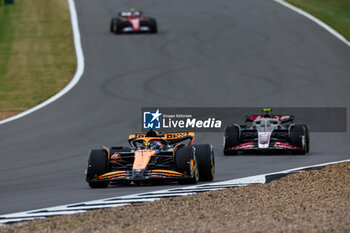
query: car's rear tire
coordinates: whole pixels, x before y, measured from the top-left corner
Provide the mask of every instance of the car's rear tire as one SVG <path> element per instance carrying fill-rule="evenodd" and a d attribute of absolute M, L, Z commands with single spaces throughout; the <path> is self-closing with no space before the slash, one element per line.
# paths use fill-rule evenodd
<path fill-rule="evenodd" d="M 292 153 L 296 155 L 305 155 L 307 149 L 305 148 L 307 147 L 306 144 L 304 145 L 306 138 L 307 133 L 306 130 L 305 125 L 292 125 L 290 129 L 290 144 L 293 146 L 301 148 L 299 149 L 293 150 Z"/>
<path fill-rule="evenodd" d="M 178 173 L 179 172 L 183 173 L 184 175 L 190 177 L 183 179 L 179 180 L 180 185 L 181 184 L 193 184 L 197 183 L 199 179 L 199 176 L 198 165 L 194 146 L 183 146 L 175 150 L 175 162 Z"/>
<path fill-rule="evenodd" d="M 198 164 L 199 176 L 199 180 L 202 181 L 211 181 L 214 179 L 215 175 L 215 164 L 214 151 L 212 145 L 208 144 L 197 144 L 199 145 L 194 145 Z"/>
<path fill-rule="evenodd" d="M 95 179 L 99 176 L 108 172 L 109 172 L 109 160 L 108 155 L 106 150 L 100 149 L 95 149 L 91 151 L 89 155 L 87 172 L 86 176 L 86 180 L 91 188 L 107 188 L 109 183 L 109 181 L 97 181 L 93 179 Z"/>
<path fill-rule="evenodd" d="M 224 155 L 236 155 L 237 153 L 237 151 L 233 150 L 228 149 L 239 145 L 239 129 L 237 125 L 232 125 L 225 128 L 224 139 Z"/>
<path fill-rule="evenodd" d="M 151 34 L 152 33 L 157 33 L 158 31 L 157 27 L 157 23 L 155 19 L 153 18 L 149 18 L 149 22 L 148 22 Z"/>

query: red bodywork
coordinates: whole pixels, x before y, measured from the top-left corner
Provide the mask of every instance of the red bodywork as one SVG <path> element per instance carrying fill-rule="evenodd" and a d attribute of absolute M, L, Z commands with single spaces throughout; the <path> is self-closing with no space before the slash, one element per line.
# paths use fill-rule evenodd
<path fill-rule="evenodd" d="M 132 16 L 128 16 L 118 17 L 120 18 L 122 22 L 128 22 L 130 23 L 132 27 L 134 32 L 138 32 L 142 30 L 141 29 L 140 22 L 143 21 L 148 21 L 149 19 L 149 17 L 140 15 L 130 15 Z"/>

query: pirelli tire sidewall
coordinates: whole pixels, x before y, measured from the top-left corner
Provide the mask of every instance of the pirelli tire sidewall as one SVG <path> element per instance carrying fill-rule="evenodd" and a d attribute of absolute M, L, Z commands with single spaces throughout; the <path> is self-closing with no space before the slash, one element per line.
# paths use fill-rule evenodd
<path fill-rule="evenodd" d="M 193 146 L 182 146 L 178 148 L 177 148 L 175 152 L 175 160 L 176 170 L 184 174 L 186 178 L 179 181 L 181 183 L 183 183 L 188 184 L 186 183 L 194 184 L 198 182 L 199 178 L 198 164 L 196 156 L 195 149 Z"/>
<path fill-rule="evenodd" d="M 89 184 L 91 188 L 103 188 L 108 187 L 109 182 L 107 181 L 96 181 L 97 177 L 108 172 L 109 172 L 109 160 L 107 151 L 102 149 L 94 149 L 90 151 L 88 162 L 87 172 L 86 176 L 86 180 Z"/>
<path fill-rule="evenodd" d="M 199 180 L 202 181 L 210 181 L 214 180 L 215 174 L 215 160 L 213 146 L 209 144 L 198 144 L 194 145 L 198 164 L 199 176 Z"/>

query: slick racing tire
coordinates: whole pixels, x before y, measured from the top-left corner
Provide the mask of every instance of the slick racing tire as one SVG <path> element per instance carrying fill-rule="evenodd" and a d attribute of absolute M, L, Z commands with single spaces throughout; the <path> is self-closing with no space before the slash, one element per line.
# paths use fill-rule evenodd
<path fill-rule="evenodd" d="M 112 18 L 110 24 L 110 31 L 111 33 L 115 33 L 116 25 L 116 19 L 118 18 Z"/>
<path fill-rule="evenodd" d="M 214 151 L 212 145 L 208 144 L 198 144 L 196 145 L 192 145 L 195 147 L 195 151 L 198 164 L 199 176 L 199 180 L 202 181 L 211 181 L 214 179 L 215 173 L 215 164 Z"/>
<path fill-rule="evenodd" d="M 157 23 L 155 19 L 153 18 L 149 18 L 149 22 L 148 22 L 151 34 L 152 33 L 157 33 L 158 31 L 157 27 Z"/>
<path fill-rule="evenodd" d="M 306 139 L 307 132 L 306 131 L 305 125 L 292 125 L 290 131 L 290 143 L 293 147 L 294 146 L 301 148 L 302 149 L 294 150 L 292 152 L 293 154 L 298 155 L 305 155 L 306 151 L 307 151 L 306 146 L 307 148 L 306 143 L 305 146 L 302 144 L 305 143 Z M 304 140 L 304 142 L 302 141 Z"/>
<path fill-rule="evenodd" d="M 302 127 L 303 125 L 306 133 L 305 138 L 305 152 L 308 153 L 309 153 L 310 149 L 310 133 L 309 126 L 305 124 L 302 124 Z"/>
<path fill-rule="evenodd" d="M 86 180 L 91 188 L 107 188 L 109 183 L 109 181 L 93 181 L 93 179 L 98 177 L 98 176 L 103 174 L 109 172 L 109 161 L 107 151 L 100 149 L 95 149 L 91 151 L 89 155 L 87 172 L 86 176 Z"/>
<path fill-rule="evenodd" d="M 224 155 L 236 155 L 237 153 L 237 151 L 231 150 L 228 149 L 231 147 L 238 146 L 239 144 L 239 129 L 237 125 L 232 125 L 225 128 L 224 139 Z"/>
<path fill-rule="evenodd" d="M 180 185 L 181 184 L 195 184 L 199 181 L 199 176 L 198 165 L 195 150 L 196 149 L 192 146 L 182 146 L 175 151 L 175 162 L 177 170 L 177 171 L 182 173 L 189 178 L 179 180 Z"/>
<path fill-rule="evenodd" d="M 122 32 L 123 24 L 122 26 L 122 21 L 118 18 L 114 18 L 111 20 L 110 27 L 110 31 L 111 33 L 120 34 Z"/>
<path fill-rule="evenodd" d="M 110 23 L 110 32 L 113 33 L 114 33 L 114 25 L 113 18 Z"/>

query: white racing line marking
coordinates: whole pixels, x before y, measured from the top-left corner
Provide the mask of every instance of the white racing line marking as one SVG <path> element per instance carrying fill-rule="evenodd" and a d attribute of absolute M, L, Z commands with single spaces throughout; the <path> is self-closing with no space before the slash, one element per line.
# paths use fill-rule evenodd
<path fill-rule="evenodd" d="M 71 204 L 52 207 L 15 213 L 10 214 L 0 215 L 0 225 L 8 224 L 18 222 L 37 219 L 41 219 L 50 216 L 65 215 L 85 212 L 89 210 L 116 207 L 126 205 L 133 203 L 150 202 L 165 198 L 180 196 L 184 196 L 198 193 L 242 186 L 253 184 L 261 184 L 284 177 L 286 175 L 328 165 L 346 162 L 350 162 L 350 158 L 346 160 L 338 161 L 302 167 L 271 173 L 229 180 L 227 181 L 218 182 L 196 185 L 184 187 L 180 186 L 176 188 L 162 190 L 116 197 Z"/>
<path fill-rule="evenodd" d="M 317 18 L 306 12 L 296 7 L 289 3 L 284 0 L 273 0 L 276 2 L 298 13 L 306 17 L 322 27 L 334 36 L 336 37 L 350 47 L 350 42 L 343 36 L 334 29 Z"/>
<path fill-rule="evenodd" d="M 81 78 L 84 71 L 84 58 L 82 49 L 81 44 L 81 40 L 78 22 L 76 10 L 74 0 L 67 0 L 69 7 L 70 11 L 70 15 L 75 48 L 77 60 L 77 67 L 76 72 L 72 79 L 67 86 L 66 86 L 59 92 L 50 98 L 40 104 L 33 107 L 23 112 L 16 115 L 0 121 L 0 125 L 10 122 L 23 117 L 36 111 L 50 104 L 58 99 L 64 95 L 68 92 L 78 83 Z"/>

